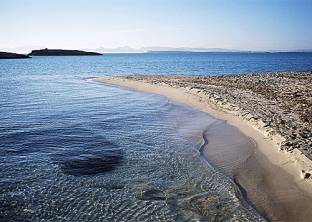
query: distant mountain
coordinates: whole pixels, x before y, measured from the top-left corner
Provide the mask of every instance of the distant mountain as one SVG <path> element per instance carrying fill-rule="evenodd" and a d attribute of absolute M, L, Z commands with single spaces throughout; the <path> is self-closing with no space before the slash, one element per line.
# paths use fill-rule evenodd
<path fill-rule="evenodd" d="M 22 54 L 13 53 L 7 52 L 0 52 L 0 59 L 19 59 L 30 58 L 30 56 Z"/>
<path fill-rule="evenodd" d="M 228 49 L 220 48 L 187 48 L 189 47 L 181 48 L 161 47 L 145 47 L 147 48 L 142 48 L 144 51 L 149 52 L 245 52 L 241 50 Z"/>
<path fill-rule="evenodd" d="M 103 47 L 95 48 L 92 49 L 88 48 L 82 49 L 85 50 L 90 51 L 94 51 L 102 53 L 142 53 L 146 52 L 140 49 L 130 48 L 132 47 L 126 46 L 122 46 L 124 47 L 111 48 L 107 48 Z"/>
<path fill-rule="evenodd" d="M 47 49 L 36 50 L 32 50 L 32 52 L 28 55 L 35 56 L 91 56 L 102 55 L 101 53 L 93 52 L 89 52 L 78 50 L 72 50 L 54 49 L 49 49 L 45 48 Z"/>
<path fill-rule="evenodd" d="M 121 46 L 123 47 L 111 48 L 100 47 L 98 48 L 90 48 L 84 49 L 82 50 L 90 51 L 94 51 L 102 53 L 169 53 L 190 52 L 222 52 L 243 53 L 267 53 L 288 52 L 312 52 L 312 49 L 285 50 L 266 50 L 268 51 L 260 50 L 239 50 L 235 49 L 215 48 L 203 48 L 181 47 L 158 47 L 160 46 L 148 47 L 134 48 L 127 46 Z"/>
<path fill-rule="evenodd" d="M 312 49 L 299 49 L 295 50 L 272 50 L 267 52 L 276 53 L 299 53 L 297 52 L 301 53 L 299 52 L 306 53 L 311 53 L 312 51 Z"/>
<path fill-rule="evenodd" d="M 88 50 L 95 51 L 103 53 L 138 53 L 163 52 L 244 52 L 246 51 L 240 50 L 231 49 L 215 48 L 193 48 L 183 47 L 179 48 L 169 47 L 148 47 L 136 48 L 132 48 L 128 46 L 122 46 L 124 47 L 110 48 L 106 48 L 102 47 L 91 49 L 85 49 L 83 50 Z"/>

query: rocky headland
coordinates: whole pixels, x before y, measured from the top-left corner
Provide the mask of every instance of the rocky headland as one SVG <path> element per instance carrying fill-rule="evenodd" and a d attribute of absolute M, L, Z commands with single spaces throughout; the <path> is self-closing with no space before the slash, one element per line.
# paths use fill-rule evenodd
<path fill-rule="evenodd" d="M 89 52 L 78 50 L 72 50 L 54 49 L 49 49 L 45 48 L 47 49 L 34 50 L 28 55 L 33 56 L 97 56 L 102 55 L 101 53 L 93 52 Z"/>
<path fill-rule="evenodd" d="M 153 85 L 166 86 L 181 89 L 186 92 L 197 96 L 201 101 L 205 101 L 213 108 L 233 114 L 261 132 L 265 137 L 273 140 L 278 146 L 280 150 L 290 153 L 297 158 L 303 158 L 306 160 L 304 165 L 301 169 L 302 178 L 311 180 L 312 166 L 311 162 L 312 158 L 312 71 L 305 72 L 292 72 L 270 73 L 216 76 L 157 76 L 143 75 L 112 77 L 127 80 L 146 83 Z"/>
<path fill-rule="evenodd" d="M 31 58 L 31 57 L 27 55 L 14 53 L 6 52 L 0 52 L 0 59 L 18 59 Z"/>

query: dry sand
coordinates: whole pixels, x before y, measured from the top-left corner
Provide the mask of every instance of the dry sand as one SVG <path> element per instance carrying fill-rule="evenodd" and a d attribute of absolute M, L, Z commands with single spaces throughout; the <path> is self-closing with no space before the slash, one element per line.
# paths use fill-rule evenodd
<path fill-rule="evenodd" d="M 243 120 L 232 114 L 220 110 L 201 96 L 187 89 L 179 87 L 172 87 L 162 83 L 154 84 L 132 80 L 121 77 L 98 77 L 96 81 L 117 86 L 120 86 L 144 92 L 153 93 L 165 96 L 172 101 L 191 106 L 201 111 L 206 112 L 216 118 L 225 120 L 229 124 L 238 128 L 241 132 L 255 141 L 257 148 L 252 156 L 232 175 L 239 184 L 246 190 L 248 198 L 258 211 L 271 220 L 276 221 L 312 221 L 312 186 L 311 179 L 303 180 L 301 173 L 301 169 L 312 169 L 311 161 L 303 155 L 297 150 L 291 153 L 280 151 L 279 146 L 280 142 L 278 138 L 270 138 L 253 125 L 253 123 Z M 207 153 L 207 159 L 217 165 L 221 163 L 218 159 L 210 159 L 208 150 Z"/>

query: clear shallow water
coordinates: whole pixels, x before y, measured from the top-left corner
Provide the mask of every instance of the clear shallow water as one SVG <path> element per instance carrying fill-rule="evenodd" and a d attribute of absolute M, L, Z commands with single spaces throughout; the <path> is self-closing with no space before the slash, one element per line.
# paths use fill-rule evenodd
<path fill-rule="evenodd" d="M 95 83 L 85 78 L 92 76 L 127 73 L 156 73 L 197 74 L 208 73 L 209 68 L 197 64 L 204 64 L 207 58 L 178 55 L 172 57 L 157 55 L 130 55 L 136 57 L 131 59 L 125 55 L 114 55 L 105 57 L 44 57 L 27 60 L 10 60 L 0 61 L 0 186 L 0 221 L 89 221 L 149 221 L 232 220 L 255 220 L 259 219 L 254 210 L 240 198 L 241 194 L 232 180 L 212 168 L 201 154 L 202 134 L 206 128 L 219 122 L 207 115 L 186 107 L 175 104 L 160 96 L 139 93 Z M 212 65 L 208 67 L 219 67 Z"/>

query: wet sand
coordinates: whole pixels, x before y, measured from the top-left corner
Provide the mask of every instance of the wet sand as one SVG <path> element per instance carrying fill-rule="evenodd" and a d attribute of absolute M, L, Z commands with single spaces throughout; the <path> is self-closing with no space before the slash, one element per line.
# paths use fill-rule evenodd
<path fill-rule="evenodd" d="M 217 118 L 225 120 L 227 124 L 222 126 L 216 126 L 206 131 L 204 135 L 208 141 L 203 153 L 210 163 L 221 170 L 226 174 L 234 179 L 243 191 L 246 191 L 246 199 L 264 216 L 270 220 L 275 221 L 311 221 L 312 217 L 312 190 L 310 180 L 303 180 L 299 172 L 304 164 L 309 166 L 310 162 L 295 151 L 291 153 L 281 152 L 280 153 L 278 143 L 265 135 L 260 131 L 247 122 L 230 113 L 224 112 L 217 109 L 210 104 L 200 96 L 194 94 L 183 88 L 169 86 L 161 82 L 154 84 L 121 77 L 104 77 L 96 79 L 97 81 L 129 88 L 145 92 L 156 93 L 165 96 L 174 101 L 191 106 L 195 108 L 208 113 Z M 241 131 L 246 137 L 242 137 Z"/>
<path fill-rule="evenodd" d="M 298 185 L 293 179 L 292 176 L 280 167 L 271 163 L 267 157 L 259 149 L 257 142 L 251 138 L 243 134 L 235 127 L 225 123 L 211 128 L 205 133 L 208 143 L 203 152 L 208 161 L 229 176 L 232 177 L 241 189 L 246 191 L 246 199 L 266 218 L 273 221 L 309 221 L 312 217 L 311 206 L 312 197 L 307 195 Z M 261 146 L 270 146 L 270 144 L 262 143 Z"/>

